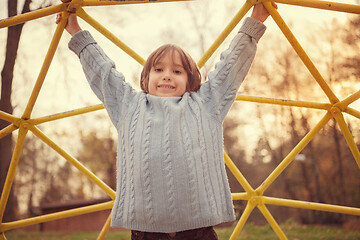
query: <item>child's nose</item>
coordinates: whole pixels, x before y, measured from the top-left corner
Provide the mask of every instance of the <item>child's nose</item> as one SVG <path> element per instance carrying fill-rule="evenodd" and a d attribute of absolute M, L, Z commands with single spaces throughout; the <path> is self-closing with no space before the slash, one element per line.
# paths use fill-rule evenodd
<path fill-rule="evenodd" d="M 164 71 L 163 80 L 170 80 L 171 78 L 171 76 L 170 71 Z"/>

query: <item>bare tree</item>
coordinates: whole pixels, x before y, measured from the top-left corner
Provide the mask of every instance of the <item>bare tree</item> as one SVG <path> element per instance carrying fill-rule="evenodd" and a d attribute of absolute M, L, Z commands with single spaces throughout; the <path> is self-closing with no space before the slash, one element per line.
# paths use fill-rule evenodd
<path fill-rule="evenodd" d="M 1 89 L 0 110 L 12 114 L 13 112 L 13 107 L 11 101 L 12 86 L 14 69 L 21 35 L 24 24 L 20 24 L 8 28 L 5 59 L 4 65 L 1 74 Z M 10 134 L 0 140 L 0 154 L 1 158 L 0 165 L 0 190 L 2 191 L 4 185 L 11 159 L 12 143 L 12 135 Z M 10 193 L 7 206 L 4 215 L 4 221 L 10 221 L 16 219 L 17 211 L 17 200 L 13 188 Z M 8 18 L 18 14 L 18 0 L 8 0 Z M 25 0 L 21 13 L 25 13 L 30 11 L 30 6 L 31 0 Z M 0 129 L 7 127 L 8 123 L 0 119 Z"/>

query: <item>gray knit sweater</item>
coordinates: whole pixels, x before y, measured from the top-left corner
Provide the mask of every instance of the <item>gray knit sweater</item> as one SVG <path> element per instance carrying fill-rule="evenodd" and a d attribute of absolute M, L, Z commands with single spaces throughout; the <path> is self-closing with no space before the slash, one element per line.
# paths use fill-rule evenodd
<path fill-rule="evenodd" d="M 232 41 L 229 48 L 221 54 L 220 61 L 197 92 L 186 93 L 181 97 L 159 97 L 136 91 L 125 80 L 123 75 L 115 70 L 115 65 L 106 55 L 87 31 L 82 31 L 74 35 L 69 44 L 69 48 L 79 56 L 83 69 L 93 91 L 103 103 L 118 133 L 117 162 L 117 182 L 116 197 L 112 213 L 112 226 L 151 232 L 175 232 L 209 226 L 234 220 L 234 213 L 231 195 L 223 159 L 223 142 L 222 123 L 236 96 L 237 91 L 248 71 L 255 55 L 257 42 L 265 31 L 265 25 L 251 18 L 246 18 L 239 32 Z"/>

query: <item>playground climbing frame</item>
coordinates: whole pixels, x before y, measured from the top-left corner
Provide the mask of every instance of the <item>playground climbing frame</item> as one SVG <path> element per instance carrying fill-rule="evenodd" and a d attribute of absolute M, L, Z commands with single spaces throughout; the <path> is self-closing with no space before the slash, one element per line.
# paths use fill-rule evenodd
<path fill-rule="evenodd" d="M 139 63 L 144 64 L 145 60 L 94 19 L 85 12 L 84 7 L 111 5 L 138 4 L 153 4 L 163 2 L 177 2 L 186 0 L 69 0 L 63 0 L 60 4 L 9 18 L 0 20 L 0 29 L 62 12 L 63 16 L 62 21 L 58 24 L 34 87 L 27 104 L 21 117 L 17 117 L 6 112 L 0 111 L 0 119 L 10 122 L 8 126 L 0 130 L 0 138 L 18 130 L 17 141 L 14 149 L 5 184 L 0 199 L 0 239 L 6 239 L 5 232 L 13 229 L 63 218 L 99 211 L 112 208 L 115 192 L 77 160 L 59 146 L 36 126 L 40 124 L 100 110 L 104 108 L 102 104 L 78 109 L 70 111 L 37 118 L 31 118 L 31 114 L 62 35 L 70 13 L 75 13 Z M 278 12 L 272 5 L 269 0 L 244 0 L 244 4 L 203 56 L 198 62 L 199 69 L 203 66 L 224 41 L 254 4 L 262 2 L 281 31 L 327 97 L 329 102 L 323 103 L 261 97 L 238 95 L 236 100 L 260 103 L 322 110 L 324 114 L 321 120 L 305 136 L 271 173 L 260 186 L 255 189 L 250 185 L 237 167 L 224 151 L 225 162 L 245 191 L 240 193 L 232 193 L 233 200 L 246 200 L 247 205 L 230 238 L 237 239 L 253 209 L 258 208 L 280 239 L 288 239 L 266 206 L 273 205 L 347 214 L 360 216 L 359 208 L 271 197 L 263 195 L 266 190 L 314 137 L 333 117 L 339 126 L 358 166 L 360 169 L 360 152 L 344 118 L 344 113 L 360 119 L 360 111 L 348 106 L 360 98 L 360 89 L 343 100 L 339 100 L 308 56 Z M 75 167 L 103 190 L 112 200 L 108 202 L 10 222 L 2 222 L 10 191 L 12 187 L 22 148 L 28 131 L 30 131 Z M 360 6 L 356 5 L 325 1 L 311 0 L 275 0 L 276 3 L 355 14 L 360 14 Z M 99 234 L 98 239 L 104 239 L 110 227 L 110 215 Z"/>

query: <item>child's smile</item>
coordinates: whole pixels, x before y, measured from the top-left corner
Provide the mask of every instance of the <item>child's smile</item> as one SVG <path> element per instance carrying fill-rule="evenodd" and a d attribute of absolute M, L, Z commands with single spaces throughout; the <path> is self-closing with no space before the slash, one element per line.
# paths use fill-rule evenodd
<path fill-rule="evenodd" d="M 149 94 L 156 96 L 165 97 L 180 97 L 186 92 L 188 80 L 188 76 L 183 66 L 179 53 L 176 51 L 172 51 L 165 54 L 151 69 L 149 77 Z"/>

